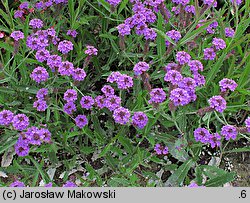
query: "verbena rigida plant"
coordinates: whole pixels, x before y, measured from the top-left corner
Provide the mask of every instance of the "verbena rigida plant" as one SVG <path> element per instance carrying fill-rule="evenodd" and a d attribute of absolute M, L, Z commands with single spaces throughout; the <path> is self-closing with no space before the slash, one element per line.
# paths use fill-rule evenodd
<path fill-rule="evenodd" d="M 187 186 L 191 187 L 206 186 L 222 186 L 230 184 L 237 179 L 237 171 L 225 168 L 225 156 L 235 156 L 250 151 L 249 145 L 250 119 L 249 115 L 250 77 L 250 36 L 249 32 L 250 20 L 250 0 L 244 0 L 74 0 L 47 0 L 35 1 L 1 0 L 0 7 L 0 150 L 1 157 L 0 185 L 16 187 L 25 186 L 62 186 L 66 187 L 85 186 Z"/>

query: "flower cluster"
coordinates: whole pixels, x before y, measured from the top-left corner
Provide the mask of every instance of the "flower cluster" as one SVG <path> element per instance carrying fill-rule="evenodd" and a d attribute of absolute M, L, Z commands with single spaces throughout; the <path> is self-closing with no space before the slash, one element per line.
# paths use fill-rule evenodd
<path fill-rule="evenodd" d="M 168 154 L 169 151 L 167 146 L 163 146 L 160 144 L 156 144 L 154 148 L 154 152 L 155 151 L 157 155 L 164 155 Z"/>
<path fill-rule="evenodd" d="M 119 89 L 127 89 L 132 87 L 133 85 L 133 81 L 132 77 L 129 76 L 125 74 L 121 74 L 120 72 L 113 72 L 108 76 L 107 81 L 108 82 L 112 83 L 116 82 Z"/>
<path fill-rule="evenodd" d="M 221 144 L 221 136 L 217 133 L 210 133 L 207 129 L 203 128 L 197 128 L 194 132 L 194 137 L 197 142 L 200 142 L 204 144 L 210 144 L 212 148 L 217 147 L 215 146 L 220 146 Z"/>
<path fill-rule="evenodd" d="M 205 48 L 204 51 L 204 59 L 207 60 L 214 60 L 216 56 L 216 52 L 218 51 L 226 48 L 226 44 L 224 40 L 219 38 L 213 38 L 212 42 L 212 46 L 209 48 Z"/>

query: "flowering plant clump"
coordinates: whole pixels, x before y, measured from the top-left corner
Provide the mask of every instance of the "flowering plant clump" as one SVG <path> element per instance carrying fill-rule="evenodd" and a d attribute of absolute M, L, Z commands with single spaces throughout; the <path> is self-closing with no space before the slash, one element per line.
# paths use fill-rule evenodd
<path fill-rule="evenodd" d="M 35 0 L 33 1 L 10 1 L 0 6 L 0 50 L 0 153 L 2 158 L 0 169 L 0 185 L 13 187 L 56 186 L 68 187 L 89 186 L 136 186 L 215 187 L 227 184 L 236 185 L 235 180 L 237 171 L 225 167 L 227 159 L 249 152 L 250 117 L 249 68 L 249 10 L 245 1 L 225 1 L 203 0 L 198 2 L 191 0 L 127 0 L 78 1 L 74 0 Z"/>

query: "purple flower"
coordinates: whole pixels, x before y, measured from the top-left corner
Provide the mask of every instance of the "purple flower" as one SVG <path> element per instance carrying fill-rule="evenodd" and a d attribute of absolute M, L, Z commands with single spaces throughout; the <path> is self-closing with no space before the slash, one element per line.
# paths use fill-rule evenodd
<path fill-rule="evenodd" d="M 35 8 L 39 10 L 44 8 L 44 2 L 40 1 L 40 2 L 35 3 Z"/>
<path fill-rule="evenodd" d="M 81 68 L 77 68 L 73 70 L 72 77 L 75 81 L 83 81 L 84 80 L 86 76 L 86 72 L 82 69 Z"/>
<path fill-rule="evenodd" d="M 93 98 L 90 96 L 83 96 L 80 102 L 80 103 L 82 107 L 83 108 L 87 109 L 91 109 L 95 102 Z"/>
<path fill-rule="evenodd" d="M 64 41 L 59 42 L 58 47 L 58 49 L 61 53 L 66 54 L 72 50 L 73 50 L 73 43 L 72 42 L 67 40 L 62 40 Z"/>
<path fill-rule="evenodd" d="M 141 23 L 137 24 L 135 31 L 137 35 L 144 35 L 146 31 L 148 28 L 147 24 L 143 22 L 144 23 Z"/>
<path fill-rule="evenodd" d="M 78 115 L 75 119 L 75 121 L 76 125 L 80 128 L 82 128 L 88 124 L 88 121 L 86 116 L 84 115 Z"/>
<path fill-rule="evenodd" d="M 180 7 L 172 7 L 171 11 L 174 12 L 175 15 L 178 15 L 180 12 Z"/>
<path fill-rule="evenodd" d="M 62 186 L 65 187 L 76 187 L 78 186 L 74 183 L 70 181 L 68 181 Z"/>
<path fill-rule="evenodd" d="M 215 21 L 213 22 L 209 25 L 208 26 L 206 29 L 206 31 L 210 34 L 214 34 L 215 32 L 215 28 L 219 27 L 218 26 L 218 23 L 219 22 Z"/>
<path fill-rule="evenodd" d="M 120 72 L 113 72 L 108 76 L 107 81 L 108 82 L 113 83 L 119 81 L 119 80 L 122 75 Z"/>
<path fill-rule="evenodd" d="M 219 83 L 219 84 L 221 92 L 226 92 L 228 90 L 234 91 L 237 87 L 238 85 L 234 80 L 226 78 L 222 79 Z"/>
<path fill-rule="evenodd" d="M 42 111 L 42 112 L 46 110 L 48 107 L 46 101 L 39 99 L 38 100 L 34 102 L 33 107 L 38 109 L 36 110 L 38 111 Z"/>
<path fill-rule="evenodd" d="M 87 50 L 85 50 L 85 54 L 89 55 L 90 56 L 97 55 L 98 54 L 98 50 L 93 46 L 88 45 L 86 46 Z"/>
<path fill-rule="evenodd" d="M 47 81 L 48 77 L 49 79 L 49 75 L 46 69 L 42 67 L 38 66 L 38 67 L 34 69 L 32 73 L 30 75 L 31 78 L 38 83 L 44 82 Z"/>
<path fill-rule="evenodd" d="M 181 37 L 181 33 L 179 31 L 173 30 L 171 30 L 167 32 L 166 35 L 176 42 L 178 42 Z M 170 42 L 168 41 L 166 41 L 166 46 L 169 46 L 170 44 Z"/>
<path fill-rule="evenodd" d="M 121 98 L 115 95 L 111 95 L 107 97 L 104 101 L 105 107 L 109 109 L 111 111 L 112 111 L 121 106 Z"/>
<path fill-rule="evenodd" d="M 23 32 L 19 31 L 16 31 L 12 32 L 10 36 L 16 41 L 19 41 L 20 39 L 24 39 L 24 35 Z"/>
<path fill-rule="evenodd" d="M 195 80 L 189 77 L 184 77 L 183 79 L 179 81 L 178 86 L 178 87 L 186 90 L 187 91 L 195 91 L 195 89 L 197 85 Z"/>
<path fill-rule="evenodd" d="M 148 23 L 154 23 L 155 22 L 157 18 L 153 11 L 151 9 L 147 9 L 146 7 L 145 15 L 147 24 Z"/>
<path fill-rule="evenodd" d="M 14 18 L 22 18 L 24 13 L 24 11 L 22 10 L 16 10 L 14 14 Z"/>
<path fill-rule="evenodd" d="M 68 102 L 73 102 L 77 100 L 77 91 L 73 89 L 68 89 L 64 94 L 64 100 Z"/>
<path fill-rule="evenodd" d="M 128 123 L 130 118 L 130 114 L 129 110 L 123 107 L 118 107 L 120 108 L 115 109 L 113 115 L 113 117 L 116 123 L 118 123 L 124 125 Z"/>
<path fill-rule="evenodd" d="M 125 74 L 122 74 L 119 78 L 119 80 L 117 82 L 118 88 L 121 89 L 127 89 L 132 87 L 133 85 L 133 81 L 132 77 L 129 76 Z"/>
<path fill-rule="evenodd" d="M 104 96 L 99 95 L 99 97 L 98 95 L 95 99 L 96 106 L 101 109 L 105 107 L 105 100 Z"/>
<path fill-rule="evenodd" d="M 37 51 L 35 56 L 38 61 L 41 62 L 47 61 L 47 60 L 50 56 L 49 50 L 48 52 L 46 49 L 41 49 Z"/>
<path fill-rule="evenodd" d="M 219 38 L 213 38 L 212 44 L 213 44 L 216 50 L 221 50 L 226 48 L 226 44 L 224 40 Z"/>
<path fill-rule="evenodd" d="M 229 0 L 233 3 L 237 3 L 235 4 L 239 6 L 242 2 L 242 0 Z"/>
<path fill-rule="evenodd" d="M 29 23 L 30 26 L 35 29 L 39 29 L 43 27 L 43 21 L 39 19 L 32 19 Z"/>
<path fill-rule="evenodd" d="M 164 78 L 165 81 L 169 82 L 174 85 L 178 84 L 182 79 L 183 78 L 180 72 L 179 72 L 175 70 L 171 70 L 167 72 Z"/>
<path fill-rule="evenodd" d="M 67 102 L 64 106 L 63 108 L 64 112 L 70 115 L 74 113 L 73 112 L 77 111 L 76 110 L 76 104 L 75 106 L 74 102 Z"/>
<path fill-rule="evenodd" d="M 72 36 L 74 39 L 77 35 L 79 33 L 75 30 L 68 30 L 67 33 L 68 36 Z"/>
<path fill-rule="evenodd" d="M 4 125 L 7 126 L 11 124 L 13 119 L 14 115 L 10 110 L 4 110 L 0 112 L 0 125 Z"/>
<path fill-rule="evenodd" d="M 132 117 L 132 124 L 136 127 L 140 129 L 142 129 L 147 125 L 148 119 L 147 115 L 145 113 L 141 112 L 135 112 L 133 116 Z"/>
<path fill-rule="evenodd" d="M 16 154 L 19 156 L 23 157 L 28 155 L 29 153 L 30 148 L 29 147 L 28 143 L 19 141 L 17 141 L 17 142 L 14 146 Z"/>
<path fill-rule="evenodd" d="M 216 54 L 213 48 L 205 48 L 204 51 L 204 59 L 207 60 L 214 60 L 216 56 Z"/>
<path fill-rule="evenodd" d="M 238 133 L 236 128 L 234 126 L 230 125 L 227 125 L 223 126 L 221 130 L 221 134 L 225 137 L 226 140 L 231 140 L 229 139 L 235 140 L 237 136 Z"/>
<path fill-rule="evenodd" d="M 51 133 L 48 129 L 42 128 L 40 129 L 40 133 L 42 141 L 47 143 L 51 142 Z"/>
<path fill-rule="evenodd" d="M 196 85 L 199 86 L 204 86 L 206 82 L 205 77 L 203 75 L 196 73 L 195 75 L 194 73 L 194 77 L 193 75 L 195 82 L 196 80 Z"/>
<path fill-rule="evenodd" d="M 215 0 L 204 0 L 204 4 L 208 6 L 211 6 L 213 4 L 214 7 L 217 7 L 217 1 Z"/>
<path fill-rule="evenodd" d="M 44 100 L 45 98 L 48 94 L 48 89 L 44 88 L 42 88 L 39 90 L 38 91 L 36 94 L 37 99 Z"/>
<path fill-rule="evenodd" d="M 28 9 L 29 3 L 30 2 L 24 2 L 20 4 L 19 7 L 21 9 Z"/>
<path fill-rule="evenodd" d="M 50 55 L 48 59 L 47 60 L 47 64 L 52 70 L 52 71 L 56 70 L 54 69 L 60 67 L 60 66 L 62 62 L 62 58 L 60 56 L 56 55 Z"/>
<path fill-rule="evenodd" d="M 212 108 L 221 113 L 226 109 L 226 102 L 224 98 L 220 96 L 214 96 L 208 100 L 211 108 Z"/>
<path fill-rule="evenodd" d="M 180 65 L 183 65 L 189 62 L 191 58 L 191 56 L 187 53 L 183 51 L 179 51 L 178 53 L 177 51 L 176 58 L 177 62 L 178 61 Z"/>
<path fill-rule="evenodd" d="M 191 100 L 191 99 L 187 91 L 181 88 L 177 88 L 173 90 L 170 93 L 170 99 L 174 104 L 176 106 L 183 106 L 188 104 Z"/>
<path fill-rule="evenodd" d="M 52 187 L 52 182 L 48 182 L 50 183 L 44 185 L 44 187 Z"/>
<path fill-rule="evenodd" d="M 208 142 L 210 143 L 211 147 L 211 148 L 215 148 L 217 146 L 218 148 L 221 144 L 221 137 L 218 133 L 214 133 L 212 134 L 211 135 L 210 140 Z"/>
<path fill-rule="evenodd" d="M 250 133 L 250 117 L 249 117 L 245 120 L 245 124 L 248 132 Z"/>
<path fill-rule="evenodd" d="M 196 73 L 198 73 L 198 70 L 203 71 L 203 67 L 202 63 L 198 60 L 191 60 L 190 62 L 189 60 L 188 66 L 189 66 L 191 71 L 195 74 Z"/>
<path fill-rule="evenodd" d="M 43 137 L 43 134 L 41 134 L 39 129 L 38 128 L 33 126 L 33 127 L 28 128 L 26 133 L 25 134 L 27 138 L 28 139 L 30 144 L 35 145 L 41 145 Z"/>
<path fill-rule="evenodd" d="M 166 145 L 165 147 L 160 144 L 156 144 L 154 148 L 155 151 L 157 155 L 164 155 L 168 154 L 168 148 Z"/>
<path fill-rule="evenodd" d="M 62 62 L 59 67 L 58 70 L 58 72 L 61 74 L 59 75 L 66 76 L 70 76 L 74 71 L 74 66 L 71 62 L 67 61 L 63 62 Z"/>
<path fill-rule="evenodd" d="M 164 101 L 166 98 L 166 94 L 162 88 L 154 88 L 156 89 L 152 89 L 152 91 L 150 93 L 150 100 L 148 101 L 150 104 L 155 103 L 160 103 L 164 102 Z"/>
<path fill-rule="evenodd" d="M 151 28 L 152 29 L 147 28 L 143 31 L 145 32 L 143 33 L 146 40 L 150 40 L 154 41 L 156 39 L 157 35 L 157 33 Z"/>
<path fill-rule="evenodd" d="M 122 0 L 106 0 L 109 4 L 113 6 L 117 6 L 121 1 Z"/>
<path fill-rule="evenodd" d="M 199 141 L 205 144 L 208 143 L 211 137 L 211 135 L 209 131 L 207 129 L 203 128 L 197 128 L 194 132 L 194 137 L 197 142 Z"/>
<path fill-rule="evenodd" d="M 166 66 L 165 66 L 164 70 L 167 72 L 171 70 L 176 70 L 178 68 L 178 64 L 174 63 L 170 63 Z"/>
<path fill-rule="evenodd" d="M 26 187 L 24 183 L 17 180 L 18 181 L 16 181 L 9 185 L 11 186 L 8 187 Z"/>
<path fill-rule="evenodd" d="M 144 72 L 146 72 L 150 67 L 148 66 L 150 65 L 145 62 L 138 62 L 134 67 L 133 69 L 135 74 L 136 75 L 140 75 Z"/>
<path fill-rule="evenodd" d="M 102 89 L 101 90 L 105 95 L 107 97 L 113 95 L 114 95 L 115 91 L 110 85 L 104 85 Z"/>
<path fill-rule="evenodd" d="M 192 5 L 188 5 L 185 7 L 185 11 L 188 13 L 196 14 L 195 13 L 195 7 Z"/>
<path fill-rule="evenodd" d="M 16 114 L 18 115 L 14 116 L 12 123 L 15 130 L 19 130 L 20 131 L 24 130 L 28 127 L 29 123 L 29 118 L 24 114 Z"/>
<path fill-rule="evenodd" d="M 128 35 L 130 35 L 131 30 L 129 25 L 125 24 L 121 24 L 116 27 L 118 29 L 119 35 L 123 36 Z"/>
<path fill-rule="evenodd" d="M 228 27 L 226 27 L 225 30 L 225 36 L 231 38 L 233 38 L 235 33 L 235 32 L 232 28 Z"/>

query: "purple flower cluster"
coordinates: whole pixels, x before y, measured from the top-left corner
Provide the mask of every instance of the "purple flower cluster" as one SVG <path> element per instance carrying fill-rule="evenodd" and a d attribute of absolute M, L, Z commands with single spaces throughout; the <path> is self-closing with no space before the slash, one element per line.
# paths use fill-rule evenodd
<path fill-rule="evenodd" d="M 221 93 L 222 92 L 226 92 L 228 90 L 234 91 L 237 87 L 238 85 L 234 80 L 226 78 L 222 79 L 219 83 Z"/>
<path fill-rule="evenodd" d="M 93 106 L 95 102 L 93 98 L 90 96 L 83 96 L 80 102 L 80 103 L 82 107 L 83 108 L 87 109 L 91 109 Z"/>
<path fill-rule="evenodd" d="M 44 82 L 48 80 L 49 76 L 49 75 L 46 69 L 40 66 L 38 66 L 38 67 L 34 69 L 30 75 L 31 79 L 32 79 L 38 83 Z"/>
<path fill-rule="evenodd" d="M 221 135 L 222 135 L 224 136 L 226 140 L 231 140 L 229 139 L 235 140 L 237 136 L 238 133 L 236 128 L 234 126 L 230 125 L 226 125 L 222 127 L 221 131 Z"/>
<path fill-rule="evenodd" d="M 189 63 L 190 59 L 191 61 L 191 56 L 187 53 L 184 51 L 179 51 L 178 53 L 177 51 L 176 58 L 177 62 L 181 65 L 183 65 Z"/>
<path fill-rule="evenodd" d="M 250 133 L 250 117 L 248 117 L 245 121 L 245 123 L 248 133 Z"/>
<path fill-rule="evenodd" d="M 109 4 L 113 6 L 117 6 L 121 1 L 122 0 L 106 0 Z"/>
<path fill-rule="evenodd" d="M 65 113 L 69 114 L 69 115 L 73 114 L 74 111 L 76 111 L 76 106 L 74 102 L 77 100 L 77 91 L 73 89 L 68 89 L 64 94 L 64 99 L 67 103 L 65 104 L 63 108 Z"/>
<path fill-rule="evenodd" d="M 124 125 L 128 123 L 130 118 L 130 114 L 129 110 L 123 107 L 118 107 L 120 108 L 115 109 L 113 113 L 113 117 L 116 123 L 118 123 L 122 125 Z"/>
<path fill-rule="evenodd" d="M 15 181 L 8 186 L 10 187 L 26 187 L 24 183 L 20 181 L 17 180 Z"/>
<path fill-rule="evenodd" d="M 68 36 L 72 36 L 74 39 L 78 34 L 79 33 L 75 30 L 68 30 L 67 33 Z"/>
<path fill-rule="evenodd" d="M 132 87 L 133 85 L 133 81 L 132 77 L 129 76 L 125 74 L 121 74 L 120 72 L 113 72 L 108 76 L 107 81 L 108 82 L 112 83 L 116 82 L 119 89 L 127 89 Z"/>
<path fill-rule="evenodd" d="M 155 103 L 160 103 L 164 102 L 166 98 L 166 94 L 164 90 L 161 88 L 154 88 L 150 93 L 150 100 L 148 101 L 150 104 Z"/>
<path fill-rule="evenodd" d="M 194 132 L 194 137 L 197 142 L 200 142 L 204 144 L 210 144 L 212 148 L 216 148 L 214 147 L 219 146 L 221 145 L 221 136 L 217 133 L 215 133 L 211 134 L 207 129 L 203 128 L 197 128 Z"/>
<path fill-rule="evenodd" d="M 148 71 L 150 67 L 148 66 L 150 65 L 145 62 L 140 62 L 136 64 L 133 69 L 136 76 L 139 75 L 143 74 L 142 73 L 147 71 L 147 69 Z"/>
<path fill-rule="evenodd" d="M 98 50 L 93 46 L 87 45 L 86 48 L 88 49 L 85 50 L 85 54 L 89 55 L 90 56 L 96 55 L 95 56 L 98 54 Z"/>
<path fill-rule="evenodd" d="M 215 30 L 218 26 L 218 22 L 216 21 L 212 22 L 211 25 L 210 23 L 206 29 L 207 33 L 212 34 L 216 33 L 215 32 Z"/>
<path fill-rule="evenodd" d="M 173 30 L 169 30 L 171 31 L 166 32 L 166 35 L 172 39 L 173 41 L 178 42 L 181 38 L 181 33 L 179 31 Z M 166 41 L 166 46 L 169 46 L 170 44 L 170 42 L 168 41 Z"/>
<path fill-rule="evenodd" d="M 40 145 L 44 142 L 45 143 L 50 143 L 51 141 L 51 134 L 49 130 L 45 128 L 42 128 L 40 129 L 34 126 L 28 128 L 26 132 L 24 132 L 20 133 L 19 139 L 15 145 L 15 150 L 17 155 L 20 156 L 27 156 L 29 152 L 30 148 L 29 144 L 30 145 Z"/>
<path fill-rule="evenodd" d="M 154 148 L 154 152 L 155 151 L 157 155 L 164 155 L 168 154 L 169 151 L 167 146 L 163 146 L 160 144 L 156 144 Z"/>
<path fill-rule="evenodd" d="M 39 29 L 43 27 L 43 21 L 39 19 L 32 19 L 29 23 L 30 26 L 34 29 Z"/>
<path fill-rule="evenodd" d="M 226 109 L 226 104 L 227 104 L 225 99 L 222 96 L 218 95 L 219 96 L 214 96 L 209 99 L 208 101 L 210 105 L 211 108 L 216 110 L 217 111 L 221 113 Z"/>
<path fill-rule="evenodd" d="M 205 48 L 204 51 L 204 59 L 207 60 L 214 60 L 216 56 L 216 52 L 218 51 L 226 48 L 226 44 L 224 40 L 219 38 L 213 38 L 212 43 L 213 46 L 209 48 Z"/>
<path fill-rule="evenodd" d="M 72 42 L 67 40 L 62 40 L 64 41 L 59 42 L 58 46 L 58 50 L 63 54 L 66 54 L 72 50 L 73 50 L 73 43 Z"/>
<path fill-rule="evenodd" d="M 225 30 L 225 36 L 229 38 L 233 38 L 235 34 L 235 32 L 232 28 L 228 27 L 226 27 Z"/>
<path fill-rule="evenodd" d="M 78 127 L 82 129 L 82 128 L 88 124 L 88 121 L 86 116 L 84 115 L 79 115 L 75 118 L 75 122 Z"/>
<path fill-rule="evenodd" d="M 163 0 L 147 0 L 143 2 L 141 1 L 131 1 L 132 4 L 133 2 L 133 9 L 132 7 L 133 14 L 132 16 L 128 18 L 121 24 L 117 26 L 117 30 L 118 30 L 120 36 L 130 35 L 132 29 L 135 28 L 135 33 L 138 35 L 142 35 L 144 36 L 146 40 L 150 40 L 154 41 L 156 39 L 157 35 L 157 34 L 154 29 L 150 28 L 150 24 L 155 22 L 157 18 L 155 12 L 158 12 L 159 8 L 163 6 L 163 10 L 166 11 L 166 15 L 167 15 L 169 19 L 170 15 L 170 14 L 163 3 Z"/>
<path fill-rule="evenodd" d="M 11 33 L 10 37 L 12 37 L 15 41 L 19 41 L 20 39 L 24 39 L 24 35 L 23 32 L 19 31 L 15 31 Z"/>
<path fill-rule="evenodd" d="M 14 114 L 9 110 L 4 110 L 0 112 L 0 125 L 9 126 L 11 124 L 14 117 Z"/>
<path fill-rule="evenodd" d="M 135 112 L 133 116 L 132 117 L 132 124 L 136 127 L 140 129 L 142 129 L 146 126 L 148 122 L 148 118 L 146 114 L 142 112 Z"/>
<path fill-rule="evenodd" d="M 29 118 L 24 114 L 18 114 L 14 116 L 12 122 L 12 124 L 15 130 L 22 131 L 26 129 L 28 127 L 29 123 Z"/>
<path fill-rule="evenodd" d="M 190 101 L 191 99 L 187 91 L 181 88 L 175 88 L 175 89 L 171 91 L 170 95 L 170 99 L 174 104 L 176 106 L 182 106 L 187 105 Z"/>

